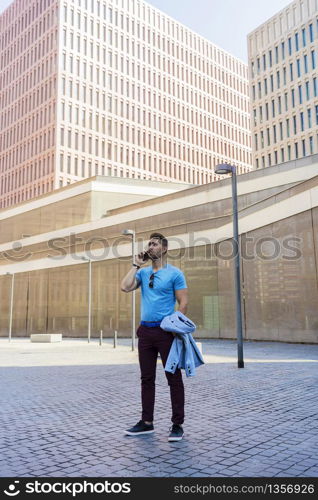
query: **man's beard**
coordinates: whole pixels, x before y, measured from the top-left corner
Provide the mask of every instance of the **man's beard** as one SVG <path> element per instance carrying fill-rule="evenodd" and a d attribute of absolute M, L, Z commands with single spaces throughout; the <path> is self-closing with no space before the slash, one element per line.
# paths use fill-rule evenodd
<path fill-rule="evenodd" d="M 149 256 L 152 261 L 155 261 L 163 258 L 163 255 L 157 256 L 158 255 L 153 255 L 149 253 L 148 254 Z"/>

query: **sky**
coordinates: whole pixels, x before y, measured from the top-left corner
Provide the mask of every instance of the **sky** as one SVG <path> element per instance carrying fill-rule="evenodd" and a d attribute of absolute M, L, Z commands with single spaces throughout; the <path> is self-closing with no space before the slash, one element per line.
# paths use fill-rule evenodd
<path fill-rule="evenodd" d="M 148 2 L 220 47 L 247 63 L 247 35 L 257 27 L 289 4 L 290 0 L 187 0 L 149 0 Z M 11 0 L 0 0 L 0 14 L 11 2 Z"/>

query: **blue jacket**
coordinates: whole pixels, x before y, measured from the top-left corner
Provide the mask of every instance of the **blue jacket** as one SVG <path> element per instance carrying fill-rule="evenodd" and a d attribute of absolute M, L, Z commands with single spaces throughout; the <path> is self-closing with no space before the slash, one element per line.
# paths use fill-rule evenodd
<path fill-rule="evenodd" d="M 204 362 L 201 354 L 190 331 L 194 331 L 195 327 L 194 323 L 177 310 L 174 314 L 164 318 L 160 326 L 167 331 L 174 331 L 176 335 L 171 346 L 165 366 L 165 371 L 172 373 L 175 373 L 177 368 L 184 369 L 187 377 L 195 376 L 195 368 L 205 363 Z M 189 322 L 188 326 L 183 322 L 185 321 Z M 178 321 L 182 318 L 182 322 Z M 168 325 L 172 326 L 170 329 Z"/>

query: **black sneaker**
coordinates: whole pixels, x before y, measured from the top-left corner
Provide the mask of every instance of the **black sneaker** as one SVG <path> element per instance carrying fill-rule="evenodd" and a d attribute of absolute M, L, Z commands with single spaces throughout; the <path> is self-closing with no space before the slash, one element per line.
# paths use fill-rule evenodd
<path fill-rule="evenodd" d="M 125 434 L 128 435 L 134 435 L 149 434 L 154 432 L 154 428 L 153 424 L 147 424 L 142 420 L 140 420 L 136 425 L 129 429 L 125 431 Z"/>
<path fill-rule="evenodd" d="M 173 424 L 173 425 L 170 430 L 170 435 L 169 433 L 168 441 L 178 441 L 182 440 L 184 433 L 182 426 L 178 424 Z"/>

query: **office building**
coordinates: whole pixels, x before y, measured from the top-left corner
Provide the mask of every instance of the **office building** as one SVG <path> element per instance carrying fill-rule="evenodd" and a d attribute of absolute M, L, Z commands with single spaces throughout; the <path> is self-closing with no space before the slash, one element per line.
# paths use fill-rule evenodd
<path fill-rule="evenodd" d="M 15 0 L 0 17 L 0 208 L 5 208 L 75 182 L 95 175 L 197 184 L 212 182 L 218 178 L 214 173 L 214 165 L 224 161 L 234 163 L 241 174 L 251 169 L 251 147 L 247 65 L 142 0 Z"/>
<path fill-rule="evenodd" d="M 253 164 L 257 168 L 266 167 L 318 153 L 318 76 L 317 72 L 318 56 L 318 0 L 296 0 L 260 26 L 248 35 L 252 138 Z"/>

